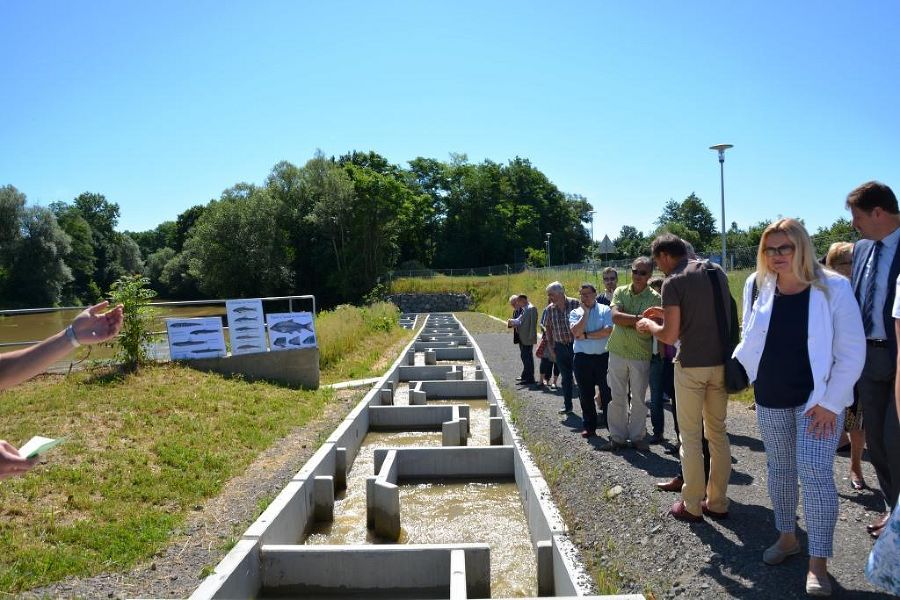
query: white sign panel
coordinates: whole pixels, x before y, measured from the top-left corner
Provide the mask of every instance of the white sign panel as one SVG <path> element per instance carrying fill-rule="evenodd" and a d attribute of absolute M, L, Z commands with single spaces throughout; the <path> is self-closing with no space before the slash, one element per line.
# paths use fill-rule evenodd
<path fill-rule="evenodd" d="M 267 348 L 262 303 L 260 299 L 252 299 L 250 300 L 226 300 L 226 306 L 229 328 L 229 335 L 232 355 L 259 352 L 265 352 Z"/>
<path fill-rule="evenodd" d="M 166 318 L 170 356 L 172 360 L 177 360 L 216 357 L 222 357 L 226 356 L 226 350 L 222 326 L 221 317 L 212 317 L 192 318 L 188 319 Z"/>
<path fill-rule="evenodd" d="M 274 313 L 266 315 L 268 325 L 270 346 L 272 350 L 285 350 L 301 348 L 311 348 L 317 346 L 317 339 L 315 335 L 312 312 L 297 312 L 295 313 Z"/>

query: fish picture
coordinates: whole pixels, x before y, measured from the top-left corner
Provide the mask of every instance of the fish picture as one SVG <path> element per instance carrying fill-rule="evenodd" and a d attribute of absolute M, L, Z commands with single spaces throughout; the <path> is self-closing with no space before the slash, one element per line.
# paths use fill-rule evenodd
<path fill-rule="evenodd" d="M 274 345 L 282 348 L 286 347 L 287 343 L 287 338 L 282 336 L 275 339 L 273 343 Z"/>
<path fill-rule="evenodd" d="M 256 317 L 243 316 L 235 319 L 235 322 L 254 322 L 258 321 L 258 318 Z"/>
<path fill-rule="evenodd" d="M 298 333 L 305 330 L 306 331 L 312 332 L 312 323 L 302 323 L 302 324 L 292 320 L 286 320 L 270 326 L 270 329 L 280 333 Z"/>
<path fill-rule="evenodd" d="M 304 339 L 302 343 L 304 344 L 302 345 L 315 345 L 316 343 L 316 339 L 315 335 L 311 335 Z"/>
<path fill-rule="evenodd" d="M 242 326 L 244 327 L 239 327 L 235 328 L 235 331 L 238 332 L 254 331 L 258 329 L 256 327 Z"/>
<path fill-rule="evenodd" d="M 300 346 L 302 343 L 299 335 L 292 338 L 288 341 L 288 344 L 296 346 Z"/>
<path fill-rule="evenodd" d="M 243 306 L 241 306 L 234 309 L 232 311 L 236 313 L 257 312 L 256 308 Z"/>
<path fill-rule="evenodd" d="M 225 351 L 224 350 L 216 348 L 207 348 L 203 349 L 200 349 L 192 350 L 191 353 L 196 354 L 213 353 L 213 352 L 217 353 L 221 353 Z"/>
<path fill-rule="evenodd" d="M 183 321 L 184 322 L 178 322 L 169 324 L 169 327 L 179 328 L 190 327 L 196 327 L 200 325 L 200 323 Z"/>
<path fill-rule="evenodd" d="M 257 349 L 261 349 L 261 347 L 257 345 L 249 344 L 244 344 L 239 346 L 235 349 L 240 350 Z"/>
<path fill-rule="evenodd" d="M 217 330 L 213 329 L 202 329 L 198 330 L 194 330 L 190 332 L 188 332 L 192 335 L 197 335 L 210 334 L 217 333 Z"/>
<path fill-rule="evenodd" d="M 257 339 L 258 336 L 254 335 L 241 335 L 234 338 L 237 340 L 246 340 Z"/>
<path fill-rule="evenodd" d="M 180 347 L 189 346 L 202 345 L 207 342 L 196 340 L 188 340 L 190 341 L 185 341 L 173 342 L 172 345 Z"/>

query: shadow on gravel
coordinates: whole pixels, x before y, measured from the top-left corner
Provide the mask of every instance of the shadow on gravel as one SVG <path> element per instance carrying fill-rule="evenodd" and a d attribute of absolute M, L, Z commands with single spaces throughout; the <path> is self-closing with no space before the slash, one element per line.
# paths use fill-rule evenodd
<path fill-rule="evenodd" d="M 733 445 L 743 446 L 754 452 L 764 453 L 765 451 L 764 446 L 762 441 L 756 438 L 739 434 L 728 433 L 730 443 Z"/>
<path fill-rule="evenodd" d="M 857 492 L 851 490 L 845 491 L 839 488 L 838 493 L 841 499 L 849 501 L 859 505 L 868 511 L 879 513 L 885 510 L 883 496 L 880 491 L 870 488 L 868 490 Z"/>

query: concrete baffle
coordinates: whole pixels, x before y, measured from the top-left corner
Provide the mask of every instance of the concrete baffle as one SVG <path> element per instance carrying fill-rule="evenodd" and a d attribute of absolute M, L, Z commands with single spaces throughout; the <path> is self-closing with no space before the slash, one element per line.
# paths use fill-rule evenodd
<path fill-rule="evenodd" d="M 425 363 L 427 365 L 437 365 L 437 355 L 434 349 L 426 349 L 424 353 Z"/>
<path fill-rule="evenodd" d="M 316 476 L 314 480 L 314 516 L 315 520 L 328 522 L 333 520 L 335 495 L 334 486 L 334 478 L 331 476 Z"/>

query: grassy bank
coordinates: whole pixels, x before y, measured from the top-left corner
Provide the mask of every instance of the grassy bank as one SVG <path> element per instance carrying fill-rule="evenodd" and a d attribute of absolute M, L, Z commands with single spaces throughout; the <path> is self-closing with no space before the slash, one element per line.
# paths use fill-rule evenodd
<path fill-rule="evenodd" d="M 120 571 L 148 558 L 165 545 L 190 510 L 219 493 L 225 483 L 252 462 L 258 454 L 295 427 L 310 424 L 335 397 L 330 390 L 298 391 L 275 385 L 224 378 L 172 364 L 149 367 L 125 377 L 116 371 L 83 371 L 67 377 L 47 375 L 0 394 L 0 437 L 18 446 L 35 434 L 69 438 L 27 476 L 3 481 L 0 487 L 0 593 L 12 594 L 70 576 L 83 576 L 105 571 Z M 317 329 L 321 345 L 322 378 L 325 382 L 372 375 L 385 355 L 412 334 L 397 327 L 397 310 L 390 305 L 377 305 L 366 309 L 342 308 L 318 316 Z"/>
<path fill-rule="evenodd" d="M 598 289 L 602 288 L 601 274 L 590 270 L 578 271 L 530 271 L 508 275 L 451 277 L 445 276 L 437 276 L 433 278 L 400 278 L 392 281 L 391 289 L 392 293 L 422 293 L 465 292 L 470 294 L 475 302 L 471 309 L 505 319 L 510 315 L 508 299 L 511 294 L 524 293 L 534 300 L 535 306 L 543 306 L 546 296 L 545 291 L 546 285 L 555 280 L 563 283 L 569 296 L 577 297 L 577 292 L 582 282 L 589 282 L 595 285 Z M 745 270 L 728 273 L 730 289 L 739 307 L 741 306 L 743 285 L 750 271 Z M 620 285 L 630 282 L 630 271 L 619 270 Z M 657 272 L 658 277 L 663 275 Z"/>

